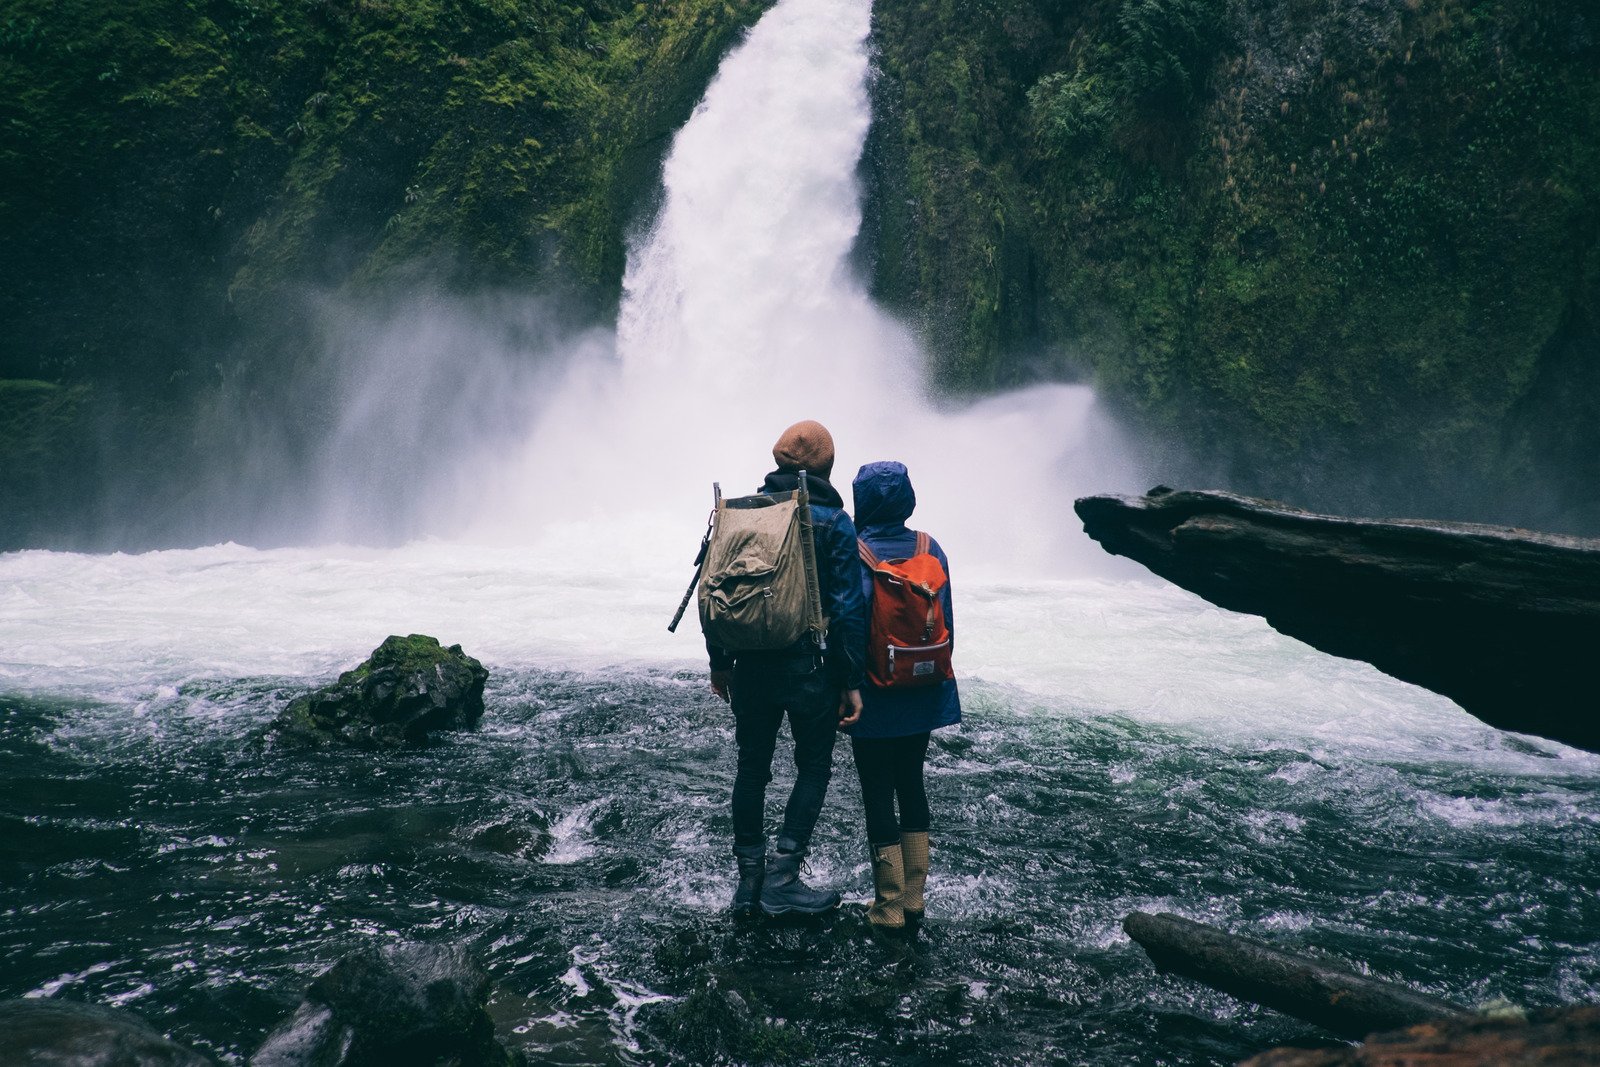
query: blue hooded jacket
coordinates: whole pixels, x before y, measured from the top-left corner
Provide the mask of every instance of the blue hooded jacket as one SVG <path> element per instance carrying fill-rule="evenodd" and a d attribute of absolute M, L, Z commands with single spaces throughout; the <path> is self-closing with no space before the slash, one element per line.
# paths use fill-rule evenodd
<path fill-rule="evenodd" d="M 910 558 L 915 549 L 916 533 L 904 524 L 915 508 L 916 499 L 906 466 L 896 461 L 879 461 L 862 466 L 853 481 L 856 532 L 881 560 Z M 860 721 L 846 730 L 855 738 L 882 738 L 906 736 L 934 730 L 960 722 L 961 716 L 957 682 L 952 678 L 936 686 L 908 689 L 880 690 L 869 683 L 862 691 L 864 710 Z M 941 595 L 945 618 L 954 641 L 956 632 L 951 586 L 947 583 Z M 864 563 L 859 566 L 864 597 L 867 603 L 866 617 L 870 621 L 874 579 Z M 930 550 L 949 574 L 949 562 L 941 546 L 930 536 Z"/>

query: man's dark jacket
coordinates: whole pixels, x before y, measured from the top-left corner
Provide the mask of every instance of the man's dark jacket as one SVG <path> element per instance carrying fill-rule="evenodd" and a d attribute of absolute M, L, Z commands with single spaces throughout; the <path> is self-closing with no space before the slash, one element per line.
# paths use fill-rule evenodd
<path fill-rule="evenodd" d="M 828 625 L 826 664 L 833 680 L 843 689 L 860 689 L 866 682 L 864 655 L 866 640 L 865 602 L 862 591 L 856 530 L 839 493 L 825 478 L 807 473 L 821 598 Z M 732 670 L 737 656 L 765 660 L 784 653 L 762 652 L 734 653 L 707 642 L 712 671 Z M 780 469 L 768 474 L 759 492 L 776 495 L 798 489 L 798 473 Z M 789 654 L 808 654 L 810 650 L 804 641 Z"/>

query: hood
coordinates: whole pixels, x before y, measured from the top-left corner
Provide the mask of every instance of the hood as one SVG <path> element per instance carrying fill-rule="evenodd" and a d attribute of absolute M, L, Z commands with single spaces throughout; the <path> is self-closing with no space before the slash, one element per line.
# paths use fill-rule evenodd
<path fill-rule="evenodd" d="M 880 461 L 862 465 L 853 482 L 854 522 L 859 527 L 903 524 L 914 511 L 916 499 L 907 468 L 898 461 Z"/>

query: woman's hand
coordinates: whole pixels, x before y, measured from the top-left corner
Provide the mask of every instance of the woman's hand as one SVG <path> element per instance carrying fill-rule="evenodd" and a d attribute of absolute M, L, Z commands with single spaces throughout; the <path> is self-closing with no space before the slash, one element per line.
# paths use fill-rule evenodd
<path fill-rule="evenodd" d="M 850 689 L 842 692 L 838 712 L 839 721 L 838 725 L 842 727 L 855 724 L 862 716 L 863 704 L 859 689 Z"/>
<path fill-rule="evenodd" d="M 710 674 L 710 685 L 715 695 L 725 703 L 731 703 L 731 688 L 733 671 L 725 671 L 713 670 Z"/>

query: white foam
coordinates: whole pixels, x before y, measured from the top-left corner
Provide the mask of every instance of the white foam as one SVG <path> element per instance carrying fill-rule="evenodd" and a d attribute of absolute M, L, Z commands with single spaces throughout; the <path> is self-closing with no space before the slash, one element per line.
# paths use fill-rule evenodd
<path fill-rule="evenodd" d="M 667 157 L 662 214 L 631 252 L 616 345 L 586 335 L 562 376 L 494 380 L 539 396 L 510 407 L 531 420 L 519 444 L 454 471 L 446 527 L 457 534 L 383 550 L 344 545 L 262 551 L 230 543 L 192 550 L 97 556 L 38 551 L 0 555 L 0 691 L 68 695 L 137 708 L 143 720 L 227 713 L 181 694 L 193 679 L 322 678 L 357 662 L 390 633 L 428 632 L 498 667 L 597 670 L 704 665 L 693 615 L 676 637 L 664 630 L 689 574 L 713 478 L 735 493 L 755 486 L 777 431 L 794 418 L 820 417 L 835 431 L 841 485 L 860 461 L 894 457 L 909 462 L 920 494 L 915 523 L 936 533 L 950 551 L 957 607 L 958 663 L 976 729 L 987 709 L 1058 717 L 1114 715 L 1190 729 L 1246 747 L 1290 740 L 1310 748 L 1468 761 L 1543 774 L 1594 770 L 1596 759 L 1551 745 L 1555 760 L 1505 748 L 1495 733 L 1441 698 L 1279 636 L 1258 619 L 1226 613 L 1171 587 L 1132 578 L 1082 535 L 1069 507 L 1076 492 L 1135 486 L 1119 437 L 1084 386 L 1046 385 L 960 406 L 931 400 L 921 355 L 905 328 L 875 308 L 849 266 L 862 212 L 855 174 L 868 124 L 869 0 L 779 0 L 727 60 Z M 349 385 L 339 456 L 371 448 L 361 425 L 406 426 L 388 404 L 397 368 L 377 359 L 356 361 L 376 392 Z M 584 810 L 557 820 L 547 862 L 574 862 L 592 853 Z M 464 359 L 458 336 L 416 327 L 436 362 Z M 1440 818 L 1485 819 L 1493 812 L 1444 806 Z"/>
<path fill-rule="evenodd" d="M 923 356 L 907 329 L 875 307 L 851 269 L 851 251 L 862 219 L 856 169 L 869 123 L 868 64 L 869 0 L 785 0 L 772 9 L 728 58 L 666 158 L 663 210 L 630 256 L 614 356 L 591 353 L 571 364 L 564 382 L 547 397 L 525 441 L 493 468 L 488 499 L 468 538 L 506 544 L 565 544 L 585 568 L 603 576 L 643 559 L 678 563 L 691 554 L 717 480 L 729 494 L 751 492 L 768 466 L 772 443 L 787 423 L 813 417 L 831 427 L 838 449 L 835 483 L 844 494 L 858 464 L 891 457 L 908 463 L 919 491 L 918 523 L 934 531 L 965 573 L 1099 573 L 1115 565 L 1080 533 L 1069 509 L 1075 493 L 1135 486 L 1120 437 L 1085 386 L 1046 385 L 961 405 L 931 400 Z"/>

